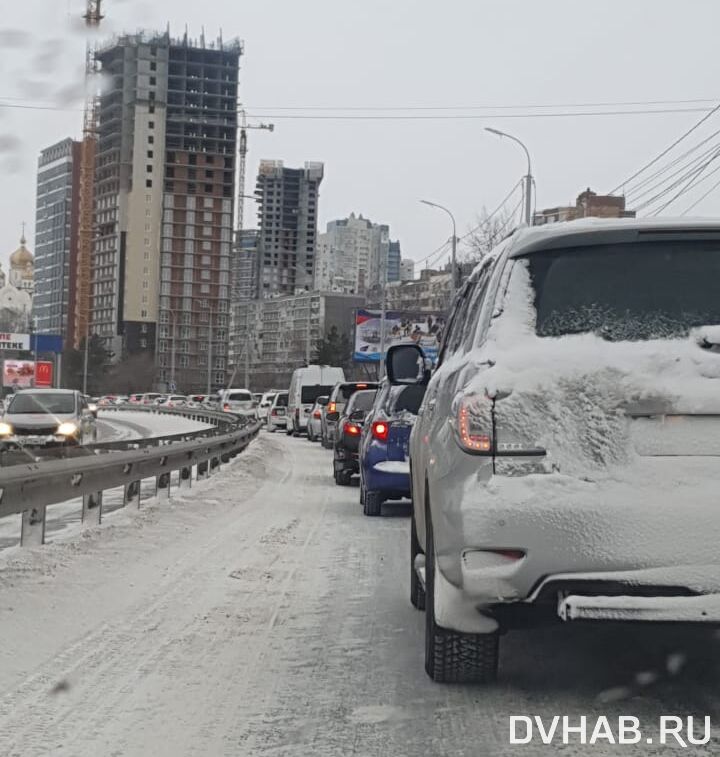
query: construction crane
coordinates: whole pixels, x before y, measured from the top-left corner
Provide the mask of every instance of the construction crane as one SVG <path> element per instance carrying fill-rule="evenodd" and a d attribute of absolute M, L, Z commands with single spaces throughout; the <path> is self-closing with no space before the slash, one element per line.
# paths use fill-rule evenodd
<path fill-rule="evenodd" d="M 231 279 L 232 283 L 231 294 L 231 310 L 230 317 L 232 334 L 235 330 L 235 305 L 239 302 L 240 288 L 240 255 L 242 247 L 242 233 L 244 226 L 244 210 L 247 151 L 247 130 L 252 129 L 274 131 L 274 123 L 247 124 L 247 112 L 242 107 L 239 111 L 240 121 L 238 179 L 238 187 L 235 249 L 232 261 Z M 249 386 L 249 359 L 250 341 L 252 337 L 249 329 L 247 329 L 243 350 L 245 362 L 245 385 Z M 238 366 L 234 365 L 233 379 Z"/>
<path fill-rule="evenodd" d="M 79 181 L 78 241 L 76 257 L 76 267 L 77 283 L 73 337 L 73 345 L 77 349 L 84 338 L 86 350 L 90 329 L 91 264 L 94 231 L 94 189 L 95 157 L 97 137 L 97 93 L 96 76 L 98 71 L 95 53 L 96 53 L 95 40 L 89 38 L 86 47 L 85 84 L 85 101 L 83 121 L 83 138 L 81 147 Z M 86 26 L 90 32 L 98 28 L 102 19 L 102 0 L 87 0 L 86 11 L 84 17 Z"/>
<path fill-rule="evenodd" d="M 246 111 L 243 109 L 239 110 L 240 120 L 239 155 L 238 174 L 238 195 L 237 218 L 236 226 L 238 233 L 238 244 L 240 234 L 243 229 L 244 215 L 245 184 L 246 172 L 247 150 L 247 129 L 253 129 L 274 131 L 274 124 L 270 123 L 248 124 Z"/>

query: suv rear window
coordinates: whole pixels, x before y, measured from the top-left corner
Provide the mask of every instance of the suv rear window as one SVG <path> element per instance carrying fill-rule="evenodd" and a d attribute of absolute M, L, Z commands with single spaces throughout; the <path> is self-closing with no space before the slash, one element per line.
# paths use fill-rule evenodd
<path fill-rule="evenodd" d="M 630 341 L 684 337 L 695 327 L 720 324 L 720 242 L 687 240 L 631 243 L 541 251 L 528 256 L 528 265 L 533 288 L 536 313 L 536 333 L 542 337 L 591 332 L 610 341 Z"/>
<path fill-rule="evenodd" d="M 376 392 L 375 390 L 367 391 L 362 390 L 355 393 L 345 409 L 349 412 L 360 411 L 366 411 L 371 409 L 374 403 Z"/>
<path fill-rule="evenodd" d="M 226 397 L 226 401 L 245 402 L 252 402 L 252 396 L 249 392 L 239 391 L 233 391 L 228 393 Z"/>
<path fill-rule="evenodd" d="M 277 407 L 288 407 L 288 394 L 286 393 L 284 394 L 278 394 L 275 399 L 274 404 Z"/>
<path fill-rule="evenodd" d="M 340 385 L 337 389 L 336 394 L 336 401 L 346 402 L 354 394 L 358 391 L 365 390 L 373 390 L 377 388 L 377 383 L 358 382 L 356 383 L 348 383 Z"/>
<path fill-rule="evenodd" d="M 403 387 L 393 387 L 387 399 L 386 408 L 387 412 L 392 413 L 397 413 L 408 412 L 412 414 L 417 415 L 425 394 L 425 386 L 408 385 Z"/>
<path fill-rule="evenodd" d="M 328 395 L 332 390 L 333 386 L 313 385 L 309 385 L 301 387 L 301 404 L 313 404 L 317 398 L 324 395 Z"/>

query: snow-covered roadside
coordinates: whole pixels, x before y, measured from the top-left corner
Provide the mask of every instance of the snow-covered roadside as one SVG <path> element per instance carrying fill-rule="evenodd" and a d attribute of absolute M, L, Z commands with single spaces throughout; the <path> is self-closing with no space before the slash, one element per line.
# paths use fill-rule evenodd
<path fill-rule="evenodd" d="M 355 487 L 337 487 L 332 480 L 330 454 L 305 440 L 263 434 L 230 467 L 178 499 L 123 512 L 103 525 L 44 548 L 0 554 L 0 753 L 28 757 L 51 754 L 55 757 L 227 755 L 249 757 L 476 755 L 506 757 L 518 751 L 508 743 L 509 714 L 569 715 L 576 723 L 580 716 L 632 714 L 651 730 L 661 714 L 703 714 L 717 711 L 718 644 L 706 635 L 674 629 L 563 627 L 504 636 L 500 684 L 490 688 L 434 685 L 422 669 L 424 616 L 408 604 L 408 509 L 402 506 L 387 507 L 383 518 L 363 517 Z M 657 752 L 642 745 L 592 746 L 592 755 L 637 757 Z M 528 757 L 545 757 L 558 751 L 536 742 L 521 748 Z M 692 753 L 706 756 L 717 753 L 717 742 Z M 571 753 L 590 754 L 584 746 Z"/>

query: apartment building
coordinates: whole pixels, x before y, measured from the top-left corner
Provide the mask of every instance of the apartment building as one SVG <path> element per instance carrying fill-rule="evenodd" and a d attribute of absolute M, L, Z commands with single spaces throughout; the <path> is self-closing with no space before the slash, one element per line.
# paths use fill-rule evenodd
<path fill-rule="evenodd" d="M 315 272 L 319 187 L 324 175 L 324 165 L 318 162 L 308 162 L 300 169 L 285 167 L 282 160 L 261 160 L 259 168 L 255 193 L 258 199 L 260 223 L 258 253 L 258 296 L 262 298 L 293 294 L 312 290 Z"/>
<path fill-rule="evenodd" d="M 335 326 L 340 334 L 352 336 L 355 310 L 364 306 L 364 298 L 351 294 L 316 292 L 308 292 L 292 296 L 250 300 L 237 304 L 235 317 L 236 331 L 232 337 L 237 345 L 236 384 L 245 383 L 244 376 L 247 371 L 249 385 L 255 391 L 273 388 L 287 388 L 295 368 L 311 363 L 316 359 L 318 342 Z"/>
<path fill-rule="evenodd" d="M 238 40 L 206 42 L 171 38 L 169 34 L 141 33 L 119 37 L 96 53 L 107 83 L 99 103 L 99 128 L 96 159 L 96 225 L 98 232 L 92 259 L 91 327 L 119 357 L 148 352 L 155 356 L 157 387 L 193 391 L 225 384 L 230 293 L 230 269 L 236 168 L 238 72 L 242 46 Z"/>
<path fill-rule="evenodd" d="M 62 335 L 66 343 L 72 343 L 74 328 L 76 293 L 76 264 L 75 253 L 78 241 L 79 180 L 81 143 L 68 138 L 42 150 L 38 162 L 36 198 L 35 249 L 34 270 L 34 293 L 32 313 L 37 333 Z"/>

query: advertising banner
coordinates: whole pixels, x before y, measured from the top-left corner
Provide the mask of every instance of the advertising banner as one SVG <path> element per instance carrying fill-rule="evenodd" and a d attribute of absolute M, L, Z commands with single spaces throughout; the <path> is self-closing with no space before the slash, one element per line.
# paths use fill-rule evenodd
<path fill-rule="evenodd" d="M 53 387 L 53 363 L 49 361 L 38 361 L 36 365 L 35 374 L 35 387 Z"/>
<path fill-rule="evenodd" d="M 4 333 L 0 332 L 0 350 L 30 350 L 30 334 L 10 333 Z"/>
<path fill-rule="evenodd" d="M 35 365 L 33 361 L 17 360 L 6 360 L 3 361 L 3 386 L 15 388 L 28 388 L 33 386 L 35 375 Z"/>
<path fill-rule="evenodd" d="M 385 323 L 385 348 L 401 343 L 414 342 L 420 346 L 427 357 L 436 361 L 445 325 L 444 314 L 430 313 L 386 312 Z M 381 311 L 357 310 L 356 315 L 353 359 L 358 362 L 379 362 L 381 358 Z"/>

